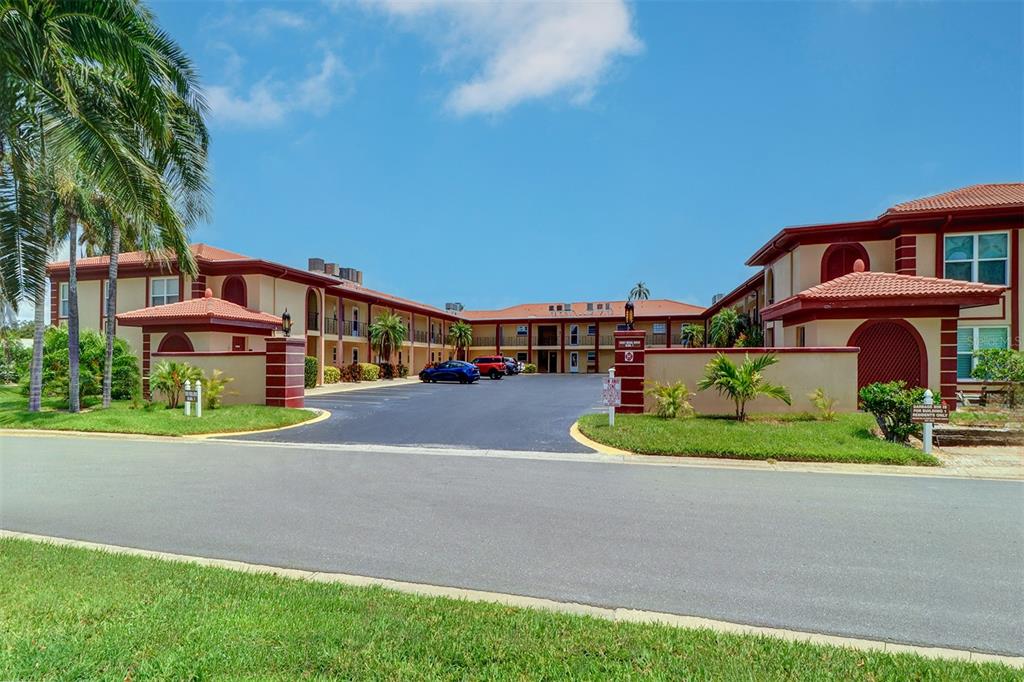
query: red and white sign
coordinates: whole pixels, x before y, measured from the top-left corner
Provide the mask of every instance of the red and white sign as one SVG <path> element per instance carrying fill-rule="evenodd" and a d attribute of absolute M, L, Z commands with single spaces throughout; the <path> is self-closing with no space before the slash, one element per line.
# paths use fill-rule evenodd
<path fill-rule="evenodd" d="M 617 407 L 621 405 L 621 379 L 616 377 L 605 377 L 603 383 L 602 395 L 603 405 L 610 407 Z"/>

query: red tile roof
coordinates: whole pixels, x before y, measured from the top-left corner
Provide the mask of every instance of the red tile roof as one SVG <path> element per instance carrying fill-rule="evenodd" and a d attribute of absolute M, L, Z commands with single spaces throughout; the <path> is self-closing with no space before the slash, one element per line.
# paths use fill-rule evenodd
<path fill-rule="evenodd" d="M 923 211 L 1010 206 L 1024 206 L 1024 183 L 994 183 L 990 184 L 977 184 L 922 198 L 900 203 L 888 209 L 884 215 Z"/>
<path fill-rule="evenodd" d="M 211 323 L 215 321 L 240 323 L 270 329 L 281 327 L 281 318 L 264 312 L 253 311 L 232 302 L 212 297 L 211 291 L 207 289 L 206 296 L 117 314 L 117 323 L 128 326 L 140 326 L 170 322 L 179 323 Z"/>
<path fill-rule="evenodd" d="M 197 260 L 212 262 L 239 260 L 249 260 L 246 256 L 202 243 L 190 244 L 190 249 Z M 118 265 L 142 265 L 147 263 L 176 262 L 176 256 L 170 252 L 153 254 L 143 251 L 133 251 L 119 254 Z M 75 262 L 78 267 L 84 268 L 99 266 L 105 267 L 109 265 L 109 255 L 79 258 Z M 67 260 L 51 262 L 48 267 L 53 270 L 67 270 L 69 265 Z"/>
<path fill-rule="evenodd" d="M 571 302 L 571 310 L 557 310 L 560 303 L 539 303 L 518 305 L 496 310 L 467 310 L 460 314 L 469 321 L 493 320 L 497 321 L 533 318 L 550 319 L 581 318 L 623 318 L 625 314 L 625 301 L 600 302 L 610 306 L 610 310 L 597 309 L 598 302 L 593 302 L 594 309 L 587 310 L 588 302 Z M 634 314 L 637 318 L 646 317 L 685 316 L 697 316 L 704 310 L 702 307 L 667 299 L 636 300 Z M 551 310 L 551 306 L 555 306 L 556 310 Z"/>

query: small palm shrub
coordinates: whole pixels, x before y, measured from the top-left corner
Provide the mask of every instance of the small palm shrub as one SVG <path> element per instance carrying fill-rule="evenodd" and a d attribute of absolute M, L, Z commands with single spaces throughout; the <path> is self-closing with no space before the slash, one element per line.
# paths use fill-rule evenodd
<path fill-rule="evenodd" d="M 406 365 L 401 363 L 397 365 L 395 370 L 398 377 L 400 378 L 404 378 L 408 377 L 409 373 L 409 367 Z"/>
<path fill-rule="evenodd" d="M 537 365 L 533 363 L 525 363 L 523 368 L 522 373 L 526 374 L 530 374 L 537 373 Z"/>
<path fill-rule="evenodd" d="M 739 335 L 744 329 L 744 321 L 737 308 L 723 308 L 711 318 L 708 335 L 710 343 L 716 347 L 732 347 L 736 342 Z"/>
<path fill-rule="evenodd" d="M 829 396 L 822 387 L 818 387 L 807 396 L 818 412 L 819 418 L 825 421 L 834 421 L 836 417 L 836 413 L 835 406 L 838 402 L 836 398 Z"/>
<path fill-rule="evenodd" d="M 341 372 L 339 368 L 334 366 L 325 366 L 324 371 L 324 383 L 329 384 L 338 383 L 341 379 Z"/>
<path fill-rule="evenodd" d="M 747 402 L 762 395 L 780 400 L 786 404 L 791 405 L 790 393 L 784 386 L 768 383 L 763 376 L 764 369 L 779 362 L 774 352 L 751 358 L 747 353 L 743 363 L 738 366 L 721 352 L 705 366 L 705 375 L 698 384 L 698 390 L 716 389 L 722 396 L 733 400 L 735 407 L 735 418 L 739 421 L 744 421 L 746 417 L 745 407 Z"/>
<path fill-rule="evenodd" d="M 395 376 L 395 366 L 389 362 L 382 362 L 377 364 L 380 370 L 380 378 L 387 380 L 392 380 Z"/>
<path fill-rule="evenodd" d="M 222 370 L 214 369 L 210 376 L 204 379 L 202 383 L 202 395 L 205 406 L 209 409 L 216 409 L 220 407 L 222 403 L 223 396 L 228 383 L 233 382 L 233 378 L 223 376 Z"/>
<path fill-rule="evenodd" d="M 689 323 L 683 326 L 681 333 L 681 342 L 684 346 L 693 348 L 700 347 L 704 345 L 705 334 L 704 325 L 693 323 Z"/>
<path fill-rule="evenodd" d="M 169 360 L 165 360 L 158 363 L 151 373 L 150 378 L 150 389 L 163 395 L 167 402 L 167 407 L 171 409 L 177 408 L 181 400 L 183 387 L 186 380 L 193 382 L 204 378 L 200 369 L 186 363 Z"/>
<path fill-rule="evenodd" d="M 692 395 L 688 390 L 684 382 L 681 381 L 669 384 L 656 383 L 645 392 L 654 398 L 656 406 L 655 413 L 658 417 L 669 419 L 682 418 L 692 416 L 694 411 L 689 399 Z"/>
<path fill-rule="evenodd" d="M 304 386 L 307 388 L 314 388 L 316 384 L 318 369 L 318 365 L 317 358 L 312 356 L 306 356 L 304 363 Z"/>
<path fill-rule="evenodd" d="M 371 363 L 359 363 L 359 367 L 361 372 L 361 381 L 377 381 L 380 377 L 380 368 L 378 365 Z"/>
<path fill-rule="evenodd" d="M 924 395 L 924 388 L 908 388 L 903 380 L 884 383 L 879 381 L 860 388 L 859 395 L 861 407 L 873 415 L 886 440 L 898 443 L 908 443 L 910 435 L 916 435 L 920 429 L 920 425 L 913 423 L 911 417 L 913 405 L 922 402 Z"/>

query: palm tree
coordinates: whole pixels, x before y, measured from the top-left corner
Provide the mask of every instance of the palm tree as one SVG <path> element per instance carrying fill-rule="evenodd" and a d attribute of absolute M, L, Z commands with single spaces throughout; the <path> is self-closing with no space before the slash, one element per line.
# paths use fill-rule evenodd
<path fill-rule="evenodd" d="M 650 296 L 650 291 L 643 281 L 639 281 L 630 291 L 628 300 L 632 301 L 635 300 L 648 300 Z"/>
<path fill-rule="evenodd" d="M 702 391 L 713 387 L 723 396 L 732 399 L 735 405 L 735 419 L 742 421 L 746 420 L 745 404 L 761 395 L 775 398 L 791 406 L 790 392 L 783 386 L 769 383 L 764 380 L 763 373 L 764 369 L 779 362 L 775 353 L 769 353 L 753 358 L 746 354 L 743 364 L 738 366 L 730 360 L 721 352 L 705 366 L 705 376 L 698 382 L 698 389 Z"/>
<path fill-rule="evenodd" d="M 712 345 L 716 347 L 732 347 L 743 327 L 743 318 L 735 308 L 723 308 L 711 318 L 708 337 Z"/>
<path fill-rule="evenodd" d="M 468 348 L 472 343 L 473 334 L 471 325 L 461 320 L 457 320 L 449 328 L 447 340 L 452 346 L 455 352 L 457 358 L 464 349 Z"/>
<path fill-rule="evenodd" d="M 390 364 L 394 350 L 406 340 L 408 331 L 401 316 L 389 311 L 384 311 L 368 327 L 371 346 L 385 361 Z"/>
<path fill-rule="evenodd" d="M 683 345 L 694 348 L 703 346 L 705 334 L 704 326 L 700 324 L 692 323 L 685 324 L 681 331 L 681 341 Z"/>
<path fill-rule="evenodd" d="M 0 259 L 0 274 L 12 303 L 27 295 L 45 306 L 45 265 L 51 244 L 42 212 L 32 200 L 33 180 L 51 159 L 75 161 L 125 214 L 160 225 L 162 246 L 171 248 L 183 273 L 195 275 L 195 262 L 188 248 L 187 230 L 205 212 L 208 189 L 206 179 L 207 133 L 203 119 L 206 104 L 196 90 L 197 76 L 189 58 L 154 24 L 151 12 L 134 0 L 83 2 L 79 0 L 0 0 L 0 125 L 0 247 L 8 257 Z M 39 409 L 35 397 L 41 384 L 41 364 L 33 362 L 29 409 Z"/>

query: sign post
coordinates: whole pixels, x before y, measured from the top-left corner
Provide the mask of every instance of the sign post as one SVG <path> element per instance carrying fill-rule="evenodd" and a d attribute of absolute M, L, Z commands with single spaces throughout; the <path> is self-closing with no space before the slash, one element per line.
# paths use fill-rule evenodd
<path fill-rule="evenodd" d="M 931 454 L 933 446 L 933 423 L 947 423 L 949 418 L 947 406 L 942 402 L 935 404 L 933 398 L 933 393 L 927 388 L 924 393 L 923 404 L 913 404 L 911 418 L 912 423 L 921 423 L 923 427 L 922 439 L 923 443 L 923 450 L 925 454 Z"/>
<path fill-rule="evenodd" d="M 191 395 L 193 392 L 191 388 L 191 380 L 186 379 L 183 385 L 184 393 L 184 414 L 186 417 L 191 416 Z"/>
<path fill-rule="evenodd" d="M 611 367 L 608 371 L 608 377 L 604 379 L 602 394 L 603 402 L 608 408 L 609 427 L 614 427 L 615 423 L 615 408 L 621 405 L 621 379 L 615 378 L 615 369 Z"/>
<path fill-rule="evenodd" d="M 185 416 L 191 416 L 191 409 L 193 402 L 195 405 L 195 417 L 202 417 L 202 388 L 200 380 L 196 380 L 194 389 L 188 379 L 183 384 L 184 392 L 184 412 Z"/>

